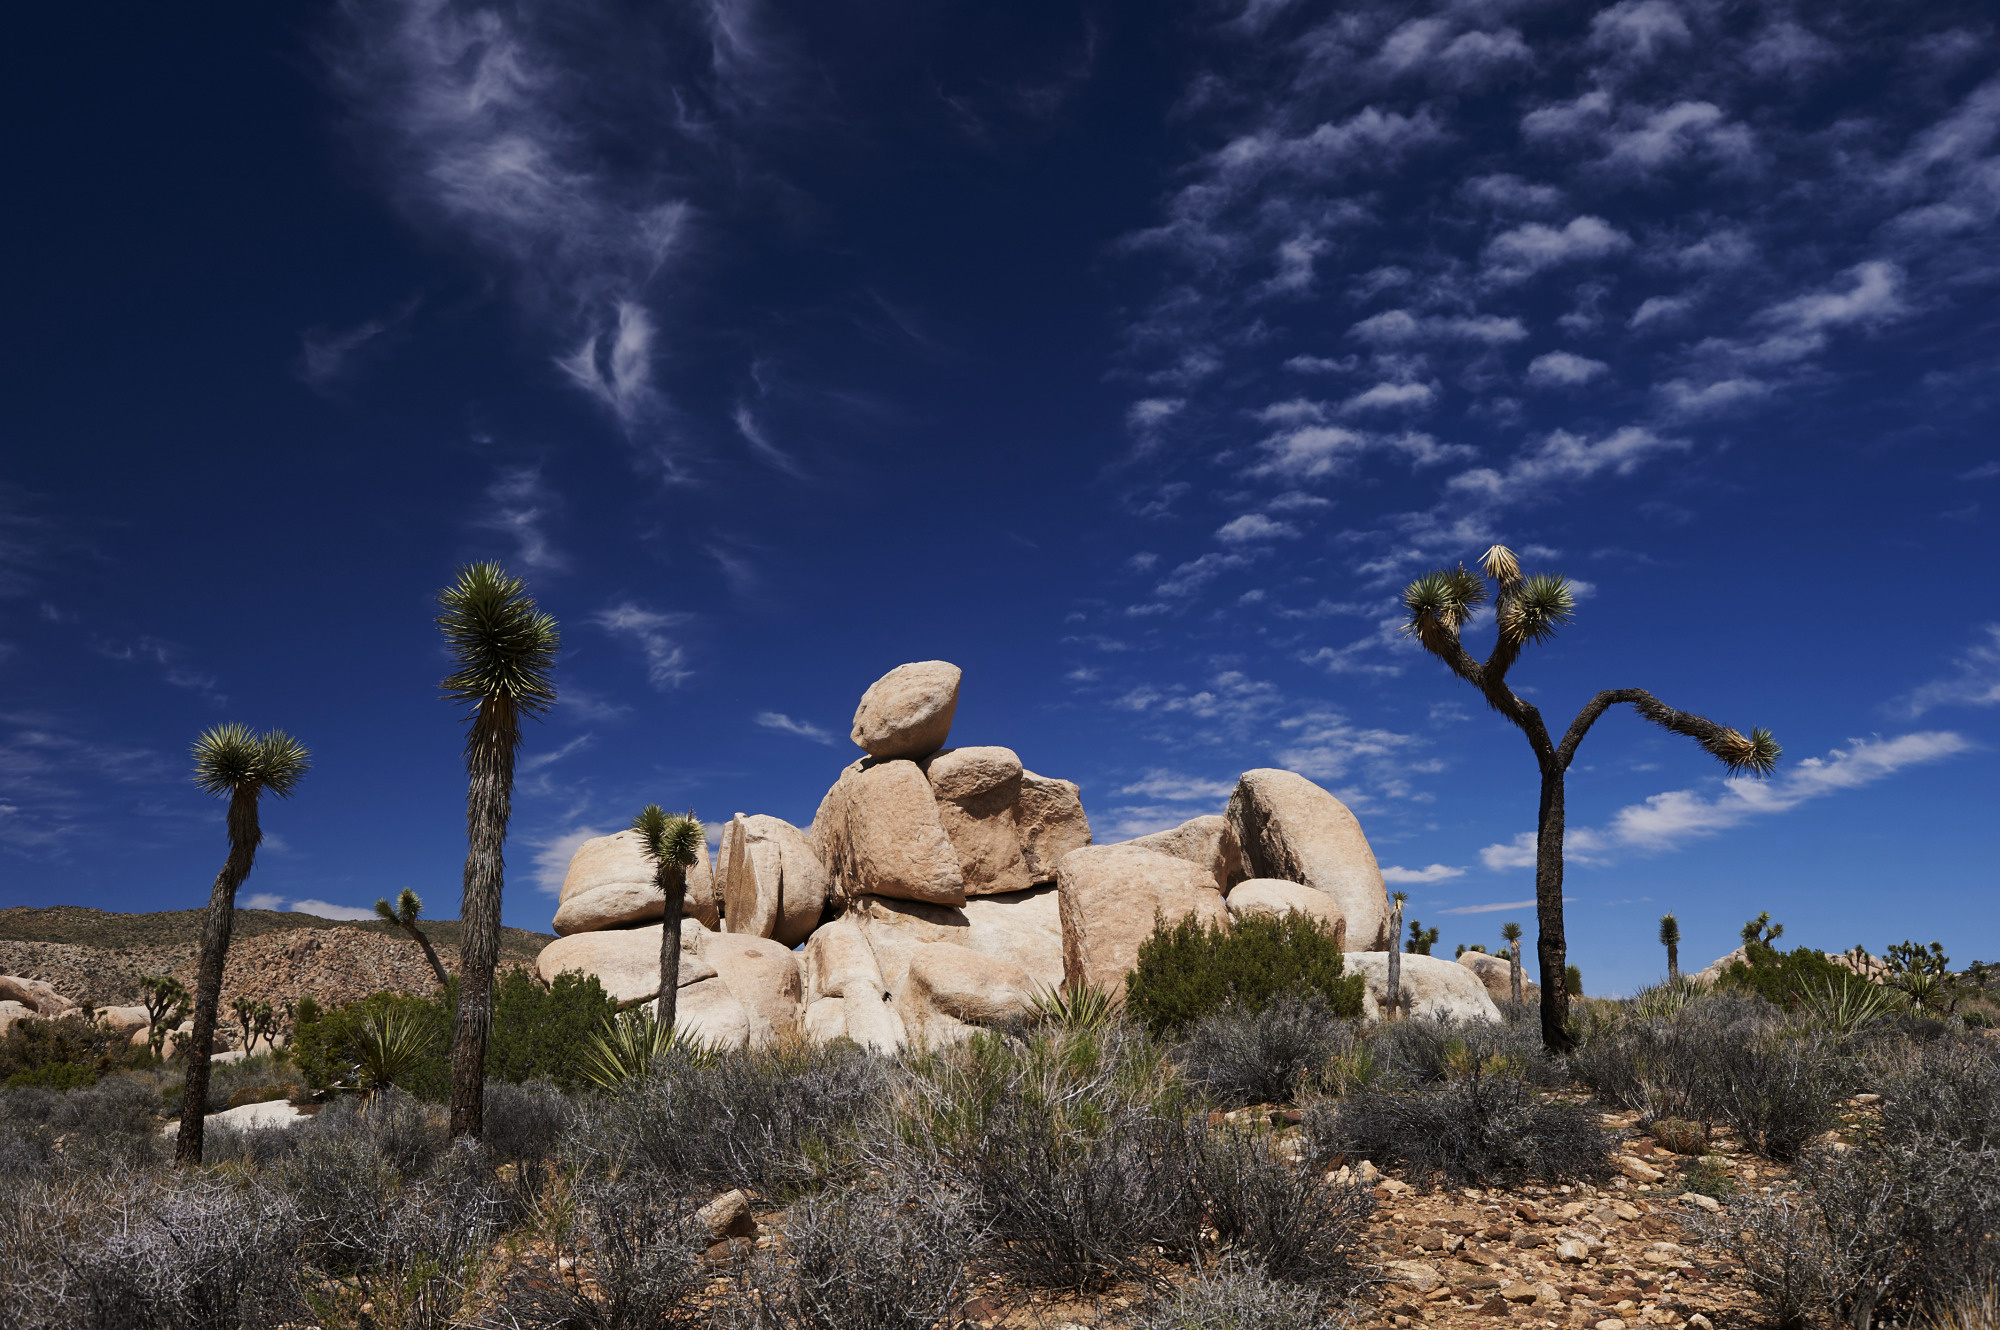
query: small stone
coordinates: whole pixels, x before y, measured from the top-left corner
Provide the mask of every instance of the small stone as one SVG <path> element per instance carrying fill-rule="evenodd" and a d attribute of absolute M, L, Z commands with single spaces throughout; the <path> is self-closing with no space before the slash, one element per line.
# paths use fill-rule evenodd
<path fill-rule="evenodd" d="M 1720 1203 L 1716 1198 L 1695 1192 L 1688 1192 L 1681 1195 L 1680 1201 L 1693 1205 L 1710 1212 L 1720 1211 Z"/>
<path fill-rule="evenodd" d="M 1626 1202 L 1613 1202 L 1610 1208 L 1617 1218 L 1628 1222 L 1638 1220 L 1642 1212 L 1636 1207 Z"/>
<path fill-rule="evenodd" d="M 1636 1182 L 1647 1183 L 1657 1182 L 1663 1179 L 1663 1173 L 1633 1156 L 1621 1155 L 1612 1157 L 1611 1164 L 1624 1176 Z"/>
<path fill-rule="evenodd" d="M 1698 1312 L 1689 1317 L 1687 1323 L 1689 1330 L 1715 1330 L 1712 1321 L 1704 1315 Z"/>
<path fill-rule="evenodd" d="M 1882 1095 L 1871 1093 L 1864 1093 L 1853 1096 L 1851 1102 L 1858 1106 L 1868 1106 L 1880 1102 Z"/>
<path fill-rule="evenodd" d="M 1541 1247 L 1546 1243 L 1547 1239 L 1545 1235 L 1524 1229 L 1515 1231 L 1512 1235 L 1511 1242 L 1514 1247 L 1522 1249 L 1532 1249 Z"/>
<path fill-rule="evenodd" d="M 1442 1277 L 1434 1267 L 1417 1261 L 1392 1261 L 1384 1266 L 1388 1282 L 1411 1290 L 1420 1294 L 1427 1293 L 1436 1288 L 1442 1283 Z"/>
<path fill-rule="evenodd" d="M 1545 1282 L 1539 1282 L 1534 1285 L 1535 1299 L 1535 1304 L 1539 1306 L 1553 1306 L 1562 1304 L 1562 1295 L 1556 1287 Z"/>
<path fill-rule="evenodd" d="M 1409 1190 L 1408 1184 L 1397 1179 L 1391 1178 L 1385 1178 L 1379 1184 L 1381 1188 L 1393 1194 Z"/>
<path fill-rule="evenodd" d="M 1586 1243 L 1580 1239 L 1568 1238 L 1559 1241 L 1555 1248 L 1555 1254 L 1558 1260 L 1571 1264 L 1582 1264 L 1588 1259 L 1589 1249 Z"/>
<path fill-rule="evenodd" d="M 1621 1319 L 1614 1317 L 1597 1321 L 1593 1330 L 1626 1330 L 1626 1323 Z"/>
<path fill-rule="evenodd" d="M 1534 1286 L 1522 1282 L 1510 1285 L 1502 1289 L 1501 1296 L 1509 1302 L 1522 1303 L 1534 1302 L 1537 1298 L 1537 1292 Z"/>

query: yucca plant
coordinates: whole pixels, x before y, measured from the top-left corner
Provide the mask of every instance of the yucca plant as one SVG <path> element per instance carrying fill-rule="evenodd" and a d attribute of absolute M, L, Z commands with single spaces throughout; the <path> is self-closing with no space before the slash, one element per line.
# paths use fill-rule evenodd
<path fill-rule="evenodd" d="M 1900 1004 L 1895 991 L 1858 979 L 1838 981 L 1809 982 L 1801 994 L 1798 1011 L 1807 1022 L 1842 1036 L 1851 1035 L 1895 1011 Z"/>
<path fill-rule="evenodd" d="M 359 1028 L 355 1047 L 360 1059 L 357 1069 L 361 1088 L 370 1095 L 388 1086 L 398 1084 L 408 1077 L 432 1051 L 430 1034 L 410 1012 L 378 1010 L 367 1015 Z"/>
<path fill-rule="evenodd" d="M 1510 995 L 1512 1002 L 1519 1004 L 1523 999 L 1523 968 L 1521 956 L 1521 939 L 1524 932 L 1518 923 L 1509 921 L 1503 925 L 1502 935 L 1507 944 L 1507 953 L 1509 961 Z"/>
<path fill-rule="evenodd" d="M 707 1060 L 708 1047 L 656 1016 L 653 1010 L 643 1006 L 619 1013 L 608 1022 L 604 1029 L 591 1035 L 583 1055 L 583 1075 L 607 1092 L 646 1075 L 657 1062 L 675 1049 L 697 1063 Z"/>
<path fill-rule="evenodd" d="M 182 1163 L 198 1164 L 202 1161 L 204 1117 L 222 979 L 232 930 L 236 892 L 251 871 L 261 836 L 259 800 L 266 791 L 282 798 L 291 796 L 311 765 L 306 747 L 288 733 L 274 730 L 258 735 L 238 722 L 212 728 L 199 736 L 192 749 L 195 785 L 208 794 L 229 796 L 226 823 L 230 850 L 213 886 L 201 938 L 193 1005 L 193 1026 L 185 1056 L 186 1076 L 175 1159 Z"/>
<path fill-rule="evenodd" d="M 400 929 L 418 943 L 441 989 L 448 989 L 449 981 L 446 972 L 426 932 L 417 926 L 423 906 L 420 898 L 410 887 L 404 887 L 393 907 L 387 898 L 379 898 L 375 906 L 376 914 L 384 923 Z"/>
<path fill-rule="evenodd" d="M 1659 921 L 1658 938 L 1667 953 L 1669 982 L 1676 981 L 1680 976 L 1678 964 L 1678 945 L 1682 937 L 1676 915 L 1669 912 L 1662 915 Z"/>
<path fill-rule="evenodd" d="M 460 986 L 452 1037 L 450 1131 L 454 1136 L 483 1134 L 484 1059 L 491 1025 L 493 979 L 499 944 L 504 877 L 504 848 L 523 716 L 544 715 L 557 701 L 552 673 L 560 637 L 553 617 L 539 611 L 523 582 L 490 561 L 462 568 L 455 583 L 438 594 L 441 610 L 436 622 L 458 667 L 443 682 L 443 698 L 469 707 L 465 760 L 469 778 L 467 804 L 468 854 L 463 875 Z"/>
<path fill-rule="evenodd" d="M 668 815 L 659 805 L 649 804 L 636 816 L 631 828 L 640 838 L 642 849 L 654 866 L 654 883 L 663 896 L 665 910 L 659 963 L 660 969 L 657 1017 L 662 1030 L 670 1031 L 675 1024 L 687 871 L 705 851 L 704 830 L 691 809 L 684 815 Z"/>
<path fill-rule="evenodd" d="M 1064 1031 L 1095 1031 L 1109 1025 L 1116 1017 L 1118 1010 L 1110 991 L 1088 984 L 1037 989 L 1029 1002 L 1027 1015 L 1034 1024 Z"/>
<path fill-rule="evenodd" d="M 1553 739 L 1538 709 L 1518 696 L 1507 684 L 1507 675 L 1527 645 L 1546 641 L 1574 617 L 1575 593 L 1568 580 L 1556 575 L 1523 576 L 1515 554 L 1496 544 L 1481 559 L 1482 575 L 1465 569 L 1430 571 L 1410 583 L 1403 596 L 1408 615 L 1404 631 L 1484 695 L 1488 705 L 1524 732 L 1541 772 L 1536 843 L 1536 894 L 1543 1039 L 1550 1051 L 1560 1053 L 1569 1049 L 1567 959 L 1563 905 L 1565 776 L 1583 739 L 1599 717 L 1614 705 L 1628 704 L 1651 723 L 1691 738 L 1733 772 L 1770 773 L 1781 752 L 1768 730 L 1756 729 L 1747 737 L 1737 730 L 1666 706 L 1644 689 L 1602 690 L 1582 708 L 1560 740 Z M 1490 598 L 1495 608 L 1496 642 L 1484 663 L 1474 658 L 1461 643 L 1461 630 Z"/>

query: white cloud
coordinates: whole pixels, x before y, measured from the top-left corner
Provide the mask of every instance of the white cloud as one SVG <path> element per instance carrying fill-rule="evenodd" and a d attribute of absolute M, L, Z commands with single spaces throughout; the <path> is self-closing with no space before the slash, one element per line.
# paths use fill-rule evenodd
<path fill-rule="evenodd" d="M 1211 552 L 1176 567 L 1166 580 L 1157 585 L 1156 594 L 1177 598 L 1193 595 L 1224 571 L 1249 566 L 1251 560 L 1246 555 Z"/>
<path fill-rule="evenodd" d="M 555 362 L 576 385 L 608 407 L 629 430 L 658 402 L 652 381 L 652 347 L 655 331 L 650 315 L 636 302 L 627 300 L 617 304 L 615 329 L 591 333 L 570 355 L 557 357 Z"/>
<path fill-rule="evenodd" d="M 1658 171 L 1694 154 L 1705 154 L 1714 159 L 1739 164 L 1749 162 L 1754 155 L 1754 140 L 1747 126 L 1730 122 L 1719 107 L 1707 101 L 1683 101 L 1648 115 L 1636 127 L 1608 131 L 1605 135 L 1606 164 L 1639 172 Z"/>
<path fill-rule="evenodd" d="M 1608 372 L 1609 367 L 1605 362 L 1581 356 L 1565 351 L 1554 351 L 1535 358 L 1529 365 L 1527 375 L 1529 381 L 1539 386 L 1570 387 L 1588 383 Z"/>
<path fill-rule="evenodd" d="M 1422 869 L 1413 869 L 1387 865 L 1380 870 L 1385 882 L 1397 884 L 1411 884 L 1430 883 L 1460 877 L 1466 870 L 1461 867 L 1454 867 L 1434 863 Z"/>
<path fill-rule="evenodd" d="M 1420 409 L 1430 405 L 1435 395 L 1433 388 L 1423 383 L 1404 383 L 1382 382 L 1346 400 L 1341 407 L 1343 414 L 1374 410 Z"/>
<path fill-rule="evenodd" d="M 560 499 L 543 481 L 539 467 L 503 467 L 485 492 L 486 506 L 473 525 L 510 536 L 515 542 L 514 561 L 540 571 L 561 571 L 567 567 L 567 558 L 555 549 L 545 527 L 549 519 L 560 507 Z"/>
<path fill-rule="evenodd" d="M 796 459 L 772 442 L 762 424 L 746 404 L 739 402 L 731 415 L 740 436 L 751 446 L 753 453 L 770 466 L 796 479 L 805 479 L 805 472 Z"/>
<path fill-rule="evenodd" d="M 1551 185 L 1530 182 L 1515 174 L 1498 173 L 1471 178 L 1461 188 L 1465 197 L 1497 209 L 1518 212 L 1547 212 L 1560 206 L 1565 196 L 1561 189 Z"/>
<path fill-rule="evenodd" d="M 1127 425 L 1137 433 L 1151 434 L 1185 407 L 1185 398 L 1148 398 L 1133 402 L 1127 410 Z"/>
<path fill-rule="evenodd" d="M 1291 733 L 1287 745 L 1274 754 L 1283 766 L 1315 780 L 1338 779 L 1348 774 L 1355 766 L 1403 756 L 1424 742 L 1415 736 L 1375 727 L 1355 727 L 1343 713 L 1323 708 L 1280 722 L 1280 728 Z"/>
<path fill-rule="evenodd" d="M 805 738 L 817 743 L 831 745 L 836 744 L 836 738 L 832 733 L 818 726 L 772 711 L 762 711 L 755 716 L 755 723 L 760 727 Z"/>
<path fill-rule="evenodd" d="M 1653 457 L 1665 453 L 1687 451 L 1687 441 L 1663 438 L 1641 427 L 1625 427 L 1595 442 L 1567 431 L 1557 430 L 1515 456 L 1504 469 L 1476 468 L 1450 478 L 1448 489 L 1501 502 L 1515 502 L 1547 495 L 1557 483 L 1587 480 L 1605 472 L 1627 476 Z"/>
<path fill-rule="evenodd" d="M 584 826 L 533 842 L 533 872 L 539 891 L 551 896 L 559 896 L 572 857 L 584 842 L 612 833 Z"/>
<path fill-rule="evenodd" d="M 1560 230 L 1538 223 L 1526 223 L 1494 238 L 1483 251 L 1487 275 L 1493 280 L 1516 282 L 1555 266 L 1599 259 L 1622 253 L 1632 247 L 1631 239 L 1598 216 L 1585 215 L 1574 218 Z"/>
<path fill-rule="evenodd" d="M 1534 899 L 1521 901 L 1499 902 L 1465 906 L 1439 910 L 1435 912 L 1442 915 L 1463 915 L 1498 912 L 1522 909 L 1532 909 L 1538 904 Z M 1573 899 L 1566 896 L 1565 900 Z"/>
<path fill-rule="evenodd" d="M 657 688 L 663 690 L 676 687 L 692 675 L 684 649 L 666 634 L 668 630 L 688 621 L 691 616 L 678 613 L 665 613 L 648 610 L 628 601 L 610 607 L 593 616 L 593 622 L 613 635 L 627 638 L 638 646 L 646 663 L 648 680 Z"/>
<path fill-rule="evenodd" d="M 302 913 L 333 920 L 351 921 L 372 919 L 376 918 L 373 908 L 343 906 L 314 899 L 303 899 L 292 902 L 290 911 Z"/>
<path fill-rule="evenodd" d="M 1351 335 L 1373 345 L 1398 345 L 1429 341 L 1457 341 L 1496 345 L 1505 345 L 1525 339 L 1528 331 L 1517 318 L 1494 316 L 1416 316 L 1402 308 L 1377 314 L 1354 325 L 1349 331 Z"/>
<path fill-rule="evenodd" d="M 1432 436 L 1419 432 L 1405 432 L 1393 435 L 1354 430 L 1345 427 L 1313 425 L 1274 435 L 1261 445 L 1266 458 L 1247 472 L 1254 477 L 1280 477 L 1292 481 L 1317 479 L 1344 473 L 1363 455 L 1372 452 L 1398 453 L 1418 468 L 1471 458 L 1476 452 L 1469 445 L 1439 444 Z"/>
<path fill-rule="evenodd" d="M 1826 758 L 1807 758 L 1772 779 L 1737 777 L 1722 781 L 1723 793 L 1710 797 L 1691 790 L 1667 791 L 1617 811 L 1603 828 L 1576 828 L 1566 833 L 1565 857 L 1582 862 L 1601 862 L 1617 851 L 1659 852 L 1678 848 L 1686 841 L 1726 831 L 1754 818 L 1787 812 L 1810 801 L 1877 783 L 1907 767 L 1939 761 L 1970 750 L 1971 742 L 1953 731 L 1930 731 L 1872 740 L 1851 740 L 1849 748 L 1832 750 Z M 1480 855 L 1489 869 L 1531 868 L 1535 860 L 1533 833 L 1520 833 L 1512 843 L 1485 846 Z"/>
<path fill-rule="evenodd" d="M 1641 303 L 1628 322 L 1628 327 L 1635 330 L 1657 323 L 1663 323 L 1677 320 L 1692 308 L 1693 302 L 1690 297 L 1650 297 Z"/>
<path fill-rule="evenodd" d="M 1234 791 L 1235 782 L 1213 780 L 1184 775 L 1159 768 L 1148 770 L 1143 779 L 1118 789 L 1119 794 L 1146 796 L 1170 802 L 1213 802 L 1226 801 Z"/>
<path fill-rule="evenodd" d="M 1259 513 L 1246 513 L 1227 522 L 1216 531 L 1216 537 L 1226 543 L 1239 544 L 1276 538 L 1296 538 L 1299 534 L 1296 528 L 1287 523 L 1276 521 Z"/>
<path fill-rule="evenodd" d="M 273 893 L 255 893 L 240 901 L 240 908 L 266 910 L 283 910 L 287 897 Z"/>
<path fill-rule="evenodd" d="M 1593 47 L 1634 63 L 1648 62 L 1672 49 L 1685 48 L 1693 42 L 1693 36 L 1681 11 L 1668 0 L 1623 0 L 1597 14 L 1592 18 L 1590 43 Z"/>
<path fill-rule="evenodd" d="M 1772 391 L 1770 384 L 1752 377 L 1737 375 L 1700 384 L 1686 379 L 1672 379 L 1658 385 L 1657 391 L 1673 414 L 1680 416 L 1694 416 L 1727 409 L 1766 398 Z"/>
<path fill-rule="evenodd" d="M 2000 623 L 1984 625 L 1985 640 L 1975 644 L 1953 662 L 1953 674 L 1923 684 L 1901 701 L 1899 709 L 1912 718 L 1938 706 L 1955 705 L 1983 706 L 2000 704 Z"/>

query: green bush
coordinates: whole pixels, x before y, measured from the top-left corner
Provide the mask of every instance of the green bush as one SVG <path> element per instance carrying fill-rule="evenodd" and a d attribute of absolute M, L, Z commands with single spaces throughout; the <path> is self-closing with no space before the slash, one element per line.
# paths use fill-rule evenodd
<path fill-rule="evenodd" d="M 1718 986 L 1755 993 L 1790 1011 L 1817 995 L 1839 996 L 1850 987 L 1872 987 L 1871 983 L 1810 947 L 1801 947 L 1787 954 L 1759 942 L 1750 942 L 1746 948 L 1746 959 L 1738 960 L 1723 971 Z"/>
<path fill-rule="evenodd" d="M 1345 975 L 1344 959 L 1336 939 L 1305 914 L 1290 912 L 1274 918 L 1250 917 L 1235 921 L 1229 931 L 1204 925 L 1190 916 L 1171 926 L 1158 919 L 1153 934 L 1140 948 L 1137 967 L 1126 979 L 1126 1008 L 1156 1035 L 1180 1030 L 1228 1005 L 1257 1014 L 1282 994 L 1318 995 L 1328 1003 L 1334 1016 L 1349 1019 L 1361 1016 L 1365 978 Z"/>
<path fill-rule="evenodd" d="M 17 1021 L 0 1040 L 0 1082 L 11 1088 L 35 1087 L 62 1090 L 93 1085 L 99 1077 L 113 1071 L 140 1065 L 148 1059 L 144 1050 L 132 1048 L 126 1040 L 104 1027 L 76 1014 L 53 1019 L 29 1019 Z"/>
<path fill-rule="evenodd" d="M 611 1018 L 617 1006 L 595 977 L 572 971 L 561 975 L 544 990 L 524 968 L 508 971 L 496 985 L 485 1067 L 489 1081 L 543 1080 L 567 1091 L 590 1088 L 583 1061 L 590 1035 Z M 456 977 L 444 997 L 435 1000 L 381 992 L 336 1011 L 319 1010 L 311 1020 L 302 1002 L 291 1052 L 309 1086 L 321 1090 L 352 1083 L 354 1067 L 363 1061 L 363 1027 L 370 1017 L 397 1016 L 412 1023 L 429 1047 L 427 1053 L 395 1080 L 400 1088 L 420 1098 L 442 1102 L 450 1092 L 449 1052 L 457 988 Z"/>

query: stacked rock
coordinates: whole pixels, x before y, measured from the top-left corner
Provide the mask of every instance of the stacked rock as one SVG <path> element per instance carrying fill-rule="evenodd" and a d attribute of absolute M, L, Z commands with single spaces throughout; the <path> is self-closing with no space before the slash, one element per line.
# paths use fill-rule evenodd
<path fill-rule="evenodd" d="M 758 1045 L 794 1030 L 821 1041 L 844 1037 L 877 1051 L 944 1046 L 1025 1013 L 1039 991 L 1090 985 L 1118 998 L 1156 919 L 1196 918 L 1226 930 L 1232 916 L 1305 911 L 1358 952 L 1386 953 L 1389 907 L 1381 873 L 1357 821 L 1339 800 L 1296 773 L 1263 769 L 1243 774 L 1225 812 L 1132 841 L 1095 847 L 1077 784 L 1028 771 L 1013 750 L 995 746 L 947 748 L 962 676 L 956 665 L 933 660 L 899 666 L 865 691 L 850 736 L 866 755 L 842 771 L 805 830 L 769 815 L 735 816 L 723 829 L 716 863 L 691 872 L 677 1016 L 683 1030 L 714 1043 Z M 622 1001 L 656 994 L 662 901 L 630 832 L 586 842 L 572 863 L 556 920 L 561 939 L 543 951 L 538 968 L 547 980 L 569 968 L 592 972 Z"/>

